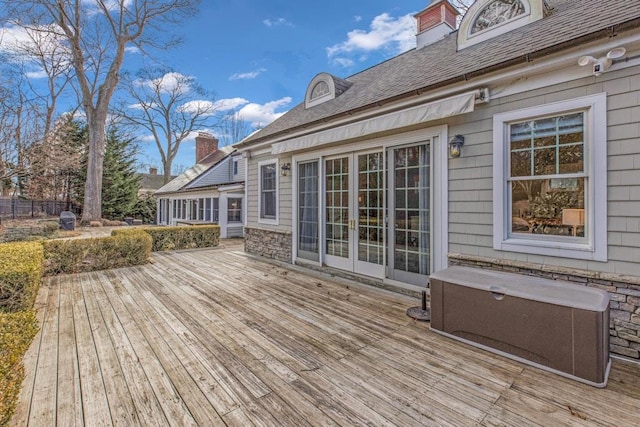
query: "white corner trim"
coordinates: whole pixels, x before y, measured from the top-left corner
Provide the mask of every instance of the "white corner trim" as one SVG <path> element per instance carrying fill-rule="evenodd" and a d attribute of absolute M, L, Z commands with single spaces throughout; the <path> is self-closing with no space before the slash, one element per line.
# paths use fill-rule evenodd
<path fill-rule="evenodd" d="M 505 251 L 606 262 L 607 258 L 607 99 L 606 92 L 593 95 L 493 115 L 493 124 L 493 249 L 500 251 Z M 587 212 L 587 226 L 588 234 L 586 242 L 571 242 L 551 237 L 545 240 L 543 234 L 533 238 L 509 236 L 509 224 L 508 187 L 506 175 L 509 160 L 507 155 L 508 123 L 564 113 L 581 110 L 586 112 L 585 132 L 586 154 L 585 158 L 588 175 L 587 202 L 585 208 Z"/>

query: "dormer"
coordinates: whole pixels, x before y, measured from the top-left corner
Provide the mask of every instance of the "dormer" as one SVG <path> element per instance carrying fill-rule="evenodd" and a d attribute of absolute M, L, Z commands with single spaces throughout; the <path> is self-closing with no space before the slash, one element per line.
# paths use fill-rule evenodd
<path fill-rule="evenodd" d="M 501 35 L 543 18 L 550 10 L 545 0 L 477 0 L 467 11 L 461 22 L 458 32 L 458 51 L 497 36 Z"/>
<path fill-rule="evenodd" d="M 325 102 L 336 98 L 346 91 L 351 85 L 353 84 L 345 80 L 338 78 L 327 73 L 320 73 L 314 77 L 308 86 L 305 97 L 305 109 L 307 109 Z"/>

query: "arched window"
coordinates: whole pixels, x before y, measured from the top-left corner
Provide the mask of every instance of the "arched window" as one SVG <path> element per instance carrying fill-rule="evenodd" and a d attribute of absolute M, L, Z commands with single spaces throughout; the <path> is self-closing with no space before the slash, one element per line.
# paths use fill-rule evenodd
<path fill-rule="evenodd" d="M 334 99 L 339 96 L 351 86 L 351 83 L 345 80 L 333 76 L 327 73 L 321 73 L 316 75 L 309 84 L 305 96 L 305 108 L 310 108 L 312 107 Z"/>
<path fill-rule="evenodd" d="M 497 0 L 488 4 L 477 16 L 472 24 L 470 33 L 473 34 L 504 23 L 509 21 L 521 15 L 525 14 L 525 7 L 521 0 Z"/>
<path fill-rule="evenodd" d="M 544 0 L 476 0 L 463 17 L 458 33 L 458 50 L 468 47 L 514 30 L 530 23 L 541 19 L 550 12 Z"/>
<path fill-rule="evenodd" d="M 328 83 L 325 81 L 320 81 L 313 87 L 310 98 L 312 100 L 314 100 L 321 97 L 329 94 L 330 90 Z"/>

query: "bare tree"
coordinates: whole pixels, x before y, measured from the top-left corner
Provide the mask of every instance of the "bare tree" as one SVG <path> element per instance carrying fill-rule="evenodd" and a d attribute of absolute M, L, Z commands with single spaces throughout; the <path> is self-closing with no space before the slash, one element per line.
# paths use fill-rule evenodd
<path fill-rule="evenodd" d="M 171 180 L 172 165 L 182 143 L 186 139 L 195 131 L 214 126 L 218 120 L 216 116 L 217 110 L 212 95 L 197 84 L 195 77 L 187 76 L 169 69 L 161 68 L 146 68 L 139 71 L 135 78 L 128 78 L 126 86 L 129 97 L 136 103 L 120 108 L 119 112 L 127 121 L 150 133 L 155 143 L 161 158 L 165 185 Z"/>
<path fill-rule="evenodd" d="M 469 8 L 474 2 L 476 0 L 449 0 L 451 4 L 459 10 L 462 15 L 464 15 Z"/>
<path fill-rule="evenodd" d="M 7 15 L 14 24 L 36 31 L 49 33 L 66 43 L 71 54 L 70 61 L 75 72 L 75 83 L 87 121 L 89 137 L 88 167 L 82 221 L 87 222 L 101 218 L 101 193 L 106 137 L 106 125 L 110 103 L 120 79 L 120 71 L 124 61 L 127 47 L 135 47 L 143 51 L 149 48 L 166 48 L 177 40 L 167 38 L 167 28 L 181 23 L 184 17 L 195 13 L 200 0 L 12 0 L 7 6 Z"/>
<path fill-rule="evenodd" d="M 31 144 L 43 137 L 43 106 L 29 97 L 25 91 L 24 76 L 14 69 L 3 68 L 0 84 L 0 191 L 5 197 L 11 192 L 22 194 L 22 187 L 28 171 L 28 162 L 24 154 Z"/>
<path fill-rule="evenodd" d="M 222 143 L 221 146 L 231 145 L 241 141 L 253 132 L 254 130 L 248 122 L 244 120 L 240 113 L 235 112 L 225 115 L 222 119 L 219 126 L 220 131 L 218 135 L 219 138 Z"/>
<path fill-rule="evenodd" d="M 29 179 L 26 186 L 26 193 L 30 198 L 42 200 L 71 201 L 72 193 L 81 169 L 86 141 L 83 125 L 74 121 L 72 114 L 65 114 L 57 121 L 50 132 L 42 140 L 35 143 L 24 151 L 29 164 Z"/>

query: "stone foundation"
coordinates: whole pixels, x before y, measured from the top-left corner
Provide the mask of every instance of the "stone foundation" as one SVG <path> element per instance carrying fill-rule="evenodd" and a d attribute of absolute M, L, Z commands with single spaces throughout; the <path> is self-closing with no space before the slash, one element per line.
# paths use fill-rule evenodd
<path fill-rule="evenodd" d="M 279 232 L 260 228 L 244 227 L 245 252 L 284 262 L 291 263 L 292 257 L 292 238 L 291 233 L 285 232 Z"/>
<path fill-rule="evenodd" d="M 590 271 L 569 269 L 562 267 L 542 265 L 456 254 L 449 254 L 450 265 L 459 265 L 491 269 L 572 282 L 574 283 L 606 290 L 610 295 L 610 352 L 617 355 L 640 361 L 640 277 L 626 276 Z"/>

